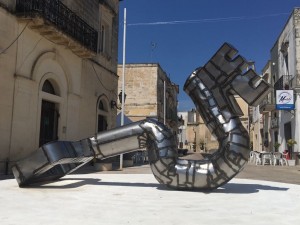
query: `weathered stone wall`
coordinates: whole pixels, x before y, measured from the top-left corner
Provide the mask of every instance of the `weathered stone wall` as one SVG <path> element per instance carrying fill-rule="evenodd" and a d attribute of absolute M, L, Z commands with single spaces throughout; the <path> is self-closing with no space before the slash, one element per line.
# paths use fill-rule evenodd
<path fill-rule="evenodd" d="M 13 113 L 13 104 L 14 82 L 14 77 L 16 58 L 16 44 L 6 50 L 5 49 L 10 45 L 12 40 L 17 36 L 18 30 L 18 26 L 14 21 L 14 17 L 9 14 L 6 10 L 0 7 L 0 69 L 1 67 L 0 74 L 0 172 L 4 171 L 5 165 L 5 160 L 8 159 L 10 143 L 11 128 L 12 124 L 11 124 Z"/>
<path fill-rule="evenodd" d="M 111 100 L 117 100 L 117 86 L 118 78 L 116 74 L 117 68 L 117 54 L 112 55 L 110 59 L 103 59 L 100 63 L 93 60 L 80 58 L 69 49 L 62 45 L 56 44 L 31 28 L 28 20 L 18 20 L 14 14 L 4 6 L 0 5 L 0 122 L 0 174 L 4 172 L 7 158 L 10 166 L 15 161 L 27 156 L 39 147 L 41 109 L 42 99 L 53 102 L 60 115 L 58 123 L 58 139 L 72 141 L 89 137 L 95 134 L 97 130 L 97 105 L 100 97 L 105 104 L 105 114 L 108 121 L 108 129 L 115 127 L 116 115 L 116 109 L 111 109 L 110 104 Z M 78 15 L 91 22 L 91 26 L 98 26 L 100 22 L 98 1 L 91 0 L 87 1 L 62 1 L 74 11 L 78 9 Z M 42 87 L 45 80 L 49 80 L 56 90 L 55 95 L 43 92 Z M 117 42 L 117 29 L 111 38 Z M 0 4 L 6 2 L 1 0 Z M 114 17 L 119 18 L 115 13 Z"/>
<path fill-rule="evenodd" d="M 16 2 L 16 0 L 0 0 L 0 6 L 1 6 L 9 10 L 10 11 L 14 11 Z"/>
<path fill-rule="evenodd" d="M 166 94 L 166 104 L 168 105 L 167 110 L 172 108 L 177 116 L 177 94 L 175 91 L 171 91 L 175 88 L 169 79 L 166 74 L 158 64 L 127 64 L 125 71 L 125 92 L 127 96 L 125 104 L 125 115 L 129 117 L 132 121 L 138 121 L 146 118 L 147 117 L 152 117 L 157 118 L 160 122 L 164 122 L 164 81 L 166 81 L 166 89 L 169 90 Z M 119 82 L 118 86 L 120 92 L 122 88 L 122 67 L 120 64 L 118 67 Z M 166 123 L 175 131 L 177 131 L 177 123 L 172 125 L 171 121 L 167 120 Z"/>
<path fill-rule="evenodd" d="M 125 113 L 128 117 L 134 121 L 138 121 L 147 117 L 157 117 L 157 103 L 157 78 L 158 80 L 157 71 L 157 66 L 153 66 L 152 64 L 127 64 L 125 71 L 125 84 L 126 102 Z M 118 88 L 120 92 L 122 88 L 122 67 L 118 67 L 119 81 Z"/>

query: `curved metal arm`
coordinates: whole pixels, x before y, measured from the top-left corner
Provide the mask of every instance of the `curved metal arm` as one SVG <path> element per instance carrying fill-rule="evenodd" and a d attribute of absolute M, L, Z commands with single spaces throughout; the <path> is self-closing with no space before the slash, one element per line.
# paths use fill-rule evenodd
<path fill-rule="evenodd" d="M 233 47 L 225 43 L 205 66 L 194 71 L 187 80 L 184 86 L 186 93 L 190 96 L 202 118 L 213 135 L 215 135 L 219 143 L 219 148 L 217 152 L 206 159 L 202 160 L 189 160 L 175 159 L 172 157 L 161 157 L 156 161 L 151 161 L 151 167 L 156 179 L 170 187 L 178 189 L 194 189 L 209 190 L 214 189 L 226 183 L 242 170 L 249 157 L 249 141 L 248 132 L 246 131 L 239 118 L 243 114 L 234 97 L 234 93 L 239 95 L 249 104 L 256 105 L 270 92 L 270 85 L 263 81 L 252 69 L 243 74 L 244 71 L 247 66 L 247 62 L 240 56 L 233 58 L 237 52 Z"/>
<path fill-rule="evenodd" d="M 244 168 L 249 156 L 249 137 L 239 118 L 243 114 L 233 95 L 238 93 L 248 104 L 256 105 L 270 92 L 270 86 L 265 82 L 252 70 L 244 71 L 248 63 L 240 56 L 233 58 L 237 52 L 233 47 L 225 43 L 216 53 L 206 65 L 194 71 L 185 83 L 184 88 L 187 94 L 191 97 L 208 128 L 217 138 L 219 145 L 218 151 L 205 160 L 186 160 L 178 158 L 176 138 L 166 126 L 152 119 L 145 120 L 100 133 L 94 137 L 75 142 L 55 142 L 44 145 L 29 157 L 16 163 L 13 168 L 13 172 L 20 186 L 24 186 L 35 182 L 56 179 L 74 171 L 95 157 L 102 159 L 143 148 L 147 148 L 150 165 L 155 178 L 161 183 L 176 189 L 190 189 L 209 190 L 214 189 L 226 183 Z"/>
<path fill-rule="evenodd" d="M 20 186 L 24 186 L 43 181 L 48 181 L 55 180 L 76 170 L 90 161 L 95 157 L 101 159 L 107 158 L 121 154 L 148 147 L 150 143 L 155 143 L 155 149 L 149 148 L 149 158 L 155 159 L 165 155 L 171 156 L 175 158 L 177 157 L 176 141 L 171 131 L 162 124 L 152 119 L 147 119 L 142 121 L 134 123 L 97 134 L 97 136 L 79 141 L 75 142 L 57 141 L 45 144 L 25 159 L 19 161 L 13 166 L 12 171 Z"/>

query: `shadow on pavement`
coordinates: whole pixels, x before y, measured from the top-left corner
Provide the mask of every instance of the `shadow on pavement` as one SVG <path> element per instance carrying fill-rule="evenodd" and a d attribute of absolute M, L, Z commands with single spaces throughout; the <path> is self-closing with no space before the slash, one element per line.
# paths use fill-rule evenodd
<path fill-rule="evenodd" d="M 277 191 L 286 191 L 290 188 L 286 188 L 271 186 L 267 185 L 255 184 L 248 184 L 232 183 L 228 183 L 223 186 L 213 191 L 213 193 L 219 193 L 238 194 L 245 194 L 256 193 L 260 191 L 260 190 Z"/>
<path fill-rule="evenodd" d="M 0 181 L 3 180 L 15 179 L 13 175 L 0 175 Z"/>
<path fill-rule="evenodd" d="M 140 183 L 118 182 L 102 182 L 101 179 L 89 178 L 62 178 L 62 179 L 49 183 L 42 183 L 29 186 L 25 188 L 49 189 L 69 189 L 76 188 L 87 185 L 92 185 L 111 186 L 134 187 L 156 188 L 162 191 L 184 191 L 182 190 L 177 190 L 171 189 L 162 184 L 156 183 Z M 223 186 L 215 190 L 211 191 L 191 191 L 194 192 L 202 192 L 208 194 L 218 193 L 237 194 L 245 194 L 256 193 L 261 190 L 282 191 L 286 191 L 290 188 L 275 187 L 275 186 L 256 184 L 248 184 L 232 183 L 228 183 Z M 69 183 L 65 184 L 66 180 Z"/>
<path fill-rule="evenodd" d="M 154 187 L 158 188 L 160 186 L 164 186 L 157 183 L 138 183 L 118 182 L 102 182 L 101 179 L 89 178 L 63 178 L 61 179 L 53 182 L 45 183 L 34 184 L 29 186 L 23 187 L 26 188 L 49 189 L 67 189 L 76 188 L 87 185 L 93 185 L 110 186 L 137 187 Z M 69 182 L 67 183 L 69 184 L 64 184 L 65 181 Z"/>

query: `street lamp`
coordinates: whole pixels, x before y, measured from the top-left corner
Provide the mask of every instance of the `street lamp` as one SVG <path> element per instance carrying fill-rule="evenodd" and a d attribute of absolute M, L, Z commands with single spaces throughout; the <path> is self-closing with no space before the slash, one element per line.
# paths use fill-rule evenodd
<path fill-rule="evenodd" d="M 123 100 L 122 102 L 122 97 L 123 93 L 122 90 L 121 90 L 118 96 L 119 98 L 120 103 L 122 104 Z M 126 94 L 124 91 L 124 104 L 126 99 Z"/>
<path fill-rule="evenodd" d="M 117 108 L 118 110 L 122 110 L 123 104 L 122 107 L 118 107 L 117 102 L 113 100 L 111 102 L 111 109 Z M 122 90 L 121 90 L 118 96 L 119 97 L 119 101 L 122 105 L 123 100 L 122 102 L 122 97 L 123 95 Z M 126 94 L 124 92 L 124 103 L 126 99 Z M 123 125 L 122 123 L 121 125 Z"/>

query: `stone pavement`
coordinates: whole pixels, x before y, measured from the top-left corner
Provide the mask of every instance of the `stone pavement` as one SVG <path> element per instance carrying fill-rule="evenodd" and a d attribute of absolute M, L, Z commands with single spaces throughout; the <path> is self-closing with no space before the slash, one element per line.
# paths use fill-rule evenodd
<path fill-rule="evenodd" d="M 298 184 L 300 185 L 300 166 L 273 166 L 267 165 L 263 166 L 259 165 L 258 166 L 251 164 L 245 166 L 244 170 L 239 173 L 236 177 L 237 178 L 250 179 L 270 181 L 283 182 L 283 183 Z M 118 174 L 152 174 L 149 164 L 144 164 L 146 165 L 142 165 L 131 167 L 123 168 L 122 172 L 117 170 L 109 171 L 95 172 L 92 167 L 87 166 L 74 173 L 89 173 L 93 172 L 95 173 Z"/>
<path fill-rule="evenodd" d="M 270 181 L 280 182 L 285 183 L 296 184 L 300 185 L 300 166 L 269 166 L 271 165 L 261 166 L 262 165 L 257 166 L 252 164 L 248 164 L 244 169 L 244 170 L 237 175 L 236 178 L 252 179 Z"/>
<path fill-rule="evenodd" d="M 16 181 L 2 176 L 0 182 L 0 225 L 36 225 L 45 224 L 58 225 L 62 224 L 83 225 L 104 224 L 108 225 L 139 224 L 179 225 L 186 224 L 190 225 L 203 224 L 207 225 L 226 224 L 230 225 L 241 224 L 245 225 L 262 224 L 283 225 L 298 224 L 300 220 L 300 188 L 299 181 L 300 167 L 259 166 L 249 165 L 235 178 L 225 185 L 210 193 L 187 191 L 176 191 L 168 189 L 158 183 L 152 174 L 148 165 L 125 168 L 121 171 L 93 172 L 92 167 L 84 168 L 76 174 L 66 176 L 56 182 L 28 188 L 19 188 Z M 266 180 L 281 181 L 286 183 L 266 181 Z"/>

